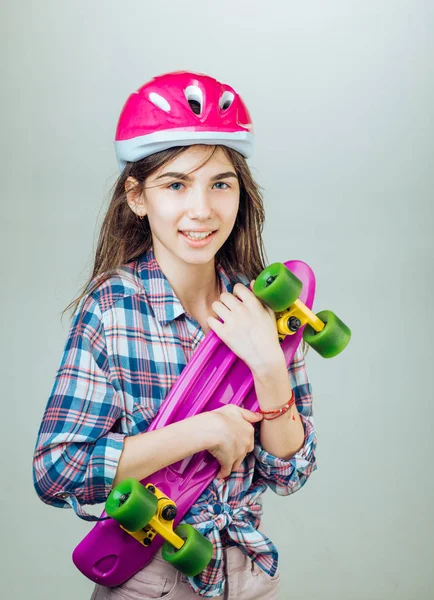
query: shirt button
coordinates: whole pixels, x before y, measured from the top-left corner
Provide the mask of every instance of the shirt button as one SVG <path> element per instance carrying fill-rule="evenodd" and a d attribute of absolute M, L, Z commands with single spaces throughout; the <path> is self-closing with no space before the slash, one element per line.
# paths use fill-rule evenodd
<path fill-rule="evenodd" d="M 67 493 L 61 493 L 60 496 L 60 498 L 65 499 L 69 496 L 68 495 Z"/>

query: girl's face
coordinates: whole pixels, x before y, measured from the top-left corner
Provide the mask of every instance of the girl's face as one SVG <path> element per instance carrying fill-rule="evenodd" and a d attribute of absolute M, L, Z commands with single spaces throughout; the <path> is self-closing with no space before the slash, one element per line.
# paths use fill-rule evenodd
<path fill-rule="evenodd" d="M 229 236 L 234 226 L 239 206 L 240 188 L 234 167 L 221 148 L 217 148 L 211 159 L 198 169 L 191 172 L 210 155 L 210 146 L 196 145 L 188 148 L 184 152 L 145 180 L 143 194 L 132 203 L 128 197 L 130 207 L 138 214 L 148 216 L 156 255 L 173 260 L 174 256 L 186 263 L 198 265 L 210 262 Z"/>

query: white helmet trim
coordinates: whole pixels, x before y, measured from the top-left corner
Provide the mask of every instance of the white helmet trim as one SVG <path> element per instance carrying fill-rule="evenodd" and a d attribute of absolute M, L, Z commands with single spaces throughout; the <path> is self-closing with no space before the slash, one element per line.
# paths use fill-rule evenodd
<path fill-rule="evenodd" d="M 254 135 L 249 132 L 219 132 L 215 131 L 207 132 L 199 132 L 180 130 L 166 130 L 134 138 L 127 140 L 115 141 L 115 151 L 120 171 L 122 172 L 127 162 L 136 162 L 152 154 L 177 146 L 186 146 L 198 144 L 213 145 L 223 145 L 235 150 L 247 158 L 251 157 L 253 153 L 254 143 Z"/>

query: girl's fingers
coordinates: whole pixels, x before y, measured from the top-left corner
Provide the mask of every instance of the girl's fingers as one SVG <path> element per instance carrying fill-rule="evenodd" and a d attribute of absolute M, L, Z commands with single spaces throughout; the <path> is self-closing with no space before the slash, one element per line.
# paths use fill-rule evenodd
<path fill-rule="evenodd" d="M 265 304 L 264 305 L 268 313 L 275 318 L 276 318 L 276 314 L 273 310 L 272 308 Z"/>
<path fill-rule="evenodd" d="M 209 316 L 208 318 L 207 316 L 207 324 L 220 338 L 223 333 L 223 329 L 224 323 L 223 323 L 214 317 L 213 316 Z"/>
<path fill-rule="evenodd" d="M 257 422 L 263 419 L 263 417 L 261 413 L 254 412 L 247 409 L 241 408 L 240 407 L 241 413 L 241 414 L 245 420 L 251 423 L 256 422 Z"/>
<path fill-rule="evenodd" d="M 220 297 L 220 303 L 225 306 L 230 310 L 235 310 L 239 305 L 240 299 L 236 296 L 239 296 L 237 295 L 234 289 L 234 294 L 231 294 L 227 292 L 223 293 Z"/>
<path fill-rule="evenodd" d="M 232 471 L 235 471 L 239 469 L 244 459 L 244 457 L 234 463 L 232 467 Z"/>
<path fill-rule="evenodd" d="M 249 287 L 243 284 L 238 283 L 234 286 L 233 291 L 233 296 L 242 301 L 249 300 L 251 297 L 251 290 L 249 290 Z"/>
<path fill-rule="evenodd" d="M 219 479 L 221 479 L 225 478 L 229 476 L 231 472 L 231 467 L 230 467 L 226 465 L 224 467 L 222 464 L 219 472 L 216 477 Z"/>
<path fill-rule="evenodd" d="M 226 305 L 220 302 L 214 302 L 212 306 L 213 311 L 220 317 L 224 320 L 226 320 L 231 311 L 230 310 Z"/>

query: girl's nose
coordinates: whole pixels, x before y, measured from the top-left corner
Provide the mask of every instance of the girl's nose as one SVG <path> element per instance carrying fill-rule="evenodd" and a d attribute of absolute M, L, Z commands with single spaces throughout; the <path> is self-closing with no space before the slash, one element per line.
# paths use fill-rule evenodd
<path fill-rule="evenodd" d="M 211 199 L 205 190 L 199 189 L 192 189 L 189 197 L 187 213 L 190 218 L 194 218 L 202 220 L 208 219 L 211 215 L 212 211 L 212 206 Z"/>

